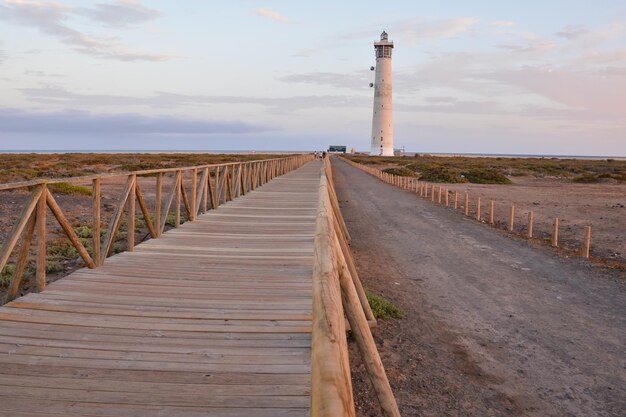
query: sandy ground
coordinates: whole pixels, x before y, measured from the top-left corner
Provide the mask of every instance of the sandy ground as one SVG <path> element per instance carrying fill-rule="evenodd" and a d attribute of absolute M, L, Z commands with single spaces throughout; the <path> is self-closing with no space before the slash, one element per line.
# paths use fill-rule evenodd
<path fill-rule="evenodd" d="M 622 271 L 593 267 L 582 259 L 566 259 L 520 239 L 514 239 L 447 209 L 438 207 L 408 192 L 385 184 L 359 170 L 334 160 L 335 179 L 342 208 L 350 233 L 358 268 L 366 288 L 387 298 L 406 311 L 405 319 L 380 322 L 374 334 L 403 416 L 586 416 L 622 416 L 626 405 L 626 372 L 624 368 L 626 333 L 625 295 L 626 280 Z M 351 343 L 351 357 L 359 416 L 380 416 L 378 406 L 355 346 Z"/>
<path fill-rule="evenodd" d="M 626 269 L 626 184 L 612 183 L 578 184 L 565 179 L 546 177 L 542 178 L 528 177 L 508 177 L 514 183 L 509 185 L 487 184 L 435 184 L 437 192 L 439 186 L 449 189 L 451 205 L 453 192 L 458 191 L 458 200 L 461 207 L 464 203 L 465 191 L 469 192 L 470 214 L 475 217 L 477 197 L 481 197 L 481 216 L 484 221 L 488 221 L 489 200 L 494 200 L 495 214 L 494 219 L 499 227 L 506 228 L 510 214 L 511 205 L 515 206 L 515 232 L 524 235 L 527 231 L 528 214 L 531 209 L 534 213 L 534 225 L 533 229 L 535 238 L 549 243 L 553 227 L 554 220 L 557 216 L 560 222 L 559 239 L 562 247 L 572 251 L 580 251 L 585 234 L 585 226 L 592 225 L 592 243 L 590 252 L 592 257 L 620 265 Z M 388 166 L 377 167 L 383 169 Z"/>
<path fill-rule="evenodd" d="M 475 215 L 477 196 L 481 197 L 482 204 L 481 217 L 487 218 L 488 214 L 489 200 L 493 199 L 495 203 L 495 219 L 507 225 L 511 204 L 516 208 L 516 230 L 522 233 L 527 231 L 528 212 L 532 210 L 534 214 L 534 234 L 539 238 L 549 238 L 553 227 L 554 218 L 558 217 L 560 222 L 560 239 L 563 245 L 571 249 L 580 249 L 584 237 L 585 226 L 592 225 L 592 237 L 591 256 L 624 262 L 626 258 L 626 184 L 575 184 L 559 179 L 517 178 L 513 177 L 513 185 L 491 185 L 469 184 L 445 185 L 452 191 L 457 190 L 462 201 L 466 190 L 470 195 L 470 212 Z"/>

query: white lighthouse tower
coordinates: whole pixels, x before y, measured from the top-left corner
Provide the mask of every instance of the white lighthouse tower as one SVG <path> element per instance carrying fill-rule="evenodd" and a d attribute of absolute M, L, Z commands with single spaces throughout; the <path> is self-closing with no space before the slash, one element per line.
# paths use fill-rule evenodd
<path fill-rule="evenodd" d="M 374 43 L 376 58 L 374 90 L 374 99 L 372 129 L 371 155 L 390 156 L 394 156 L 393 139 L 392 87 L 392 64 L 391 60 L 392 56 L 393 42 L 388 40 L 388 34 L 383 30 L 379 42 Z"/>

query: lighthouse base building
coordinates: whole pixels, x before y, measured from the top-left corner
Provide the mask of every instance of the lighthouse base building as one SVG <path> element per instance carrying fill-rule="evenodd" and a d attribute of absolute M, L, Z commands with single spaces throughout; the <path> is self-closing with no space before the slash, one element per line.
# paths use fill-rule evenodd
<path fill-rule="evenodd" d="M 392 56 L 393 42 L 388 40 L 388 34 L 383 31 L 379 42 L 374 43 L 376 58 L 374 90 L 374 99 L 371 144 L 371 155 L 378 156 L 394 156 L 393 131 L 392 94 L 392 64 L 391 60 Z"/>

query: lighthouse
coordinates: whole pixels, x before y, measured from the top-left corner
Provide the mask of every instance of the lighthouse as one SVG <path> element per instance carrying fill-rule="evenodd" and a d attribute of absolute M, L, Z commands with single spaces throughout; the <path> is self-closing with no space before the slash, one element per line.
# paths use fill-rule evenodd
<path fill-rule="evenodd" d="M 383 31 L 378 42 L 374 42 L 376 61 L 376 66 L 370 69 L 375 70 L 374 97 L 371 143 L 371 155 L 382 156 L 394 156 L 393 139 L 392 87 L 392 64 L 391 60 L 392 56 L 393 42 L 388 40 L 388 34 Z"/>

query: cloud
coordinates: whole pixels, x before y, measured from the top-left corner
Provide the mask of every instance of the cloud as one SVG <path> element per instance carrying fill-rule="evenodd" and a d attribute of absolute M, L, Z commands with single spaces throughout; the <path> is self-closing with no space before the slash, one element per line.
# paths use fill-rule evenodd
<path fill-rule="evenodd" d="M 407 22 L 401 25 L 401 33 L 406 37 L 418 42 L 424 39 L 436 39 L 449 38 L 459 34 L 467 32 L 480 22 L 477 19 L 468 17 L 457 17 L 459 18 L 445 19 L 441 20 L 419 19 Z"/>
<path fill-rule="evenodd" d="M 155 19 L 161 15 L 159 11 L 148 8 L 138 1 L 132 0 L 119 0 L 113 3 L 100 3 L 95 5 L 93 9 L 82 9 L 82 14 L 94 20 L 105 24 L 112 27 L 128 27 Z"/>
<path fill-rule="evenodd" d="M 626 89 L 626 80 L 619 77 L 607 77 L 605 71 L 579 70 L 570 70 L 559 68 L 548 68 L 532 66 L 528 66 L 518 69 L 502 69 L 482 74 L 483 79 L 496 81 L 502 84 L 520 88 L 524 91 L 533 93 L 544 97 L 566 108 L 584 110 L 598 120 L 610 118 L 617 120 L 626 121 L 626 97 L 623 93 Z"/>
<path fill-rule="evenodd" d="M 38 29 L 43 33 L 55 37 L 63 43 L 72 46 L 77 52 L 95 57 L 113 59 L 123 61 L 162 61 L 169 60 L 173 56 L 128 50 L 114 38 L 95 37 L 70 28 L 65 23 L 75 10 L 71 7 L 60 3 L 44 1 L 10 0 L 4 0 L 4 6 L 0 4 L 0 19 Z"/>
<path fill-rule="evenodd" d="M 49 77 L 59 78 L 66 77 L 63 75 L 54 73 L 50 73 L 45 71 L 37 70 L 26 70 L 22 73 L 25 75 L 42 78 Z"/>
<path fill-rule="evenodd" d="M 262 9 L 264 8 L 255 10 L 255 14 L 258 16 L 264 17 L 280 23 L 288 23 L 288 19 L 286 17 L 279 13 L 275 11 L 268 9 Z"/>
<path fill-rule="evenodd" d="M 495 114 L 510 113 L 510 111 L 506 111 L 502 104 L 494 101 L 481 101 L 459 100 L 450 96 L 449 101 L 432 104 L 414 104 L 398 103 L 394 106 L 394 110 L 408 112 L 433 113 L 460 114 L 485 114 L 490 115 Z"/>
<path fill-rule="evenodd" d="M 555 36 L 571 40 L 590 34 L 590 30 L 583 26 L 566 26 L 562 31 L 555 33 Z"/>
<path fill-rule="evenodd" d="M 584 61 L 588 63 L 595 64 L 605 64 L 621 62 L 626 62 L 626 49 L 621 50 L 606 52 L 593 52 L 588 54 L 584 57 Z"/>
<path fill-rule="evenodd" d="M 547 41 L 540 40 L 528 42 L 526 45 L 506 44 L 502 44 L 496 45 L 497 48 L 504 49 L 514 52 L 521 53 L 536 53 L 545 52 L 549 50 L 554 49 L 557 45 L 551 41 Z"/>
<path fill-rule="evenodd" d="M 328 85 L 337 88 L 345 88 L 359 90 L 366 90 L 371 77 L 370 71 L 357 71 L 350 73 L 344 73 L 318 72 L 295 74 L 286 75 L 278 78 L 281 81 L 291 83 L 304 83 L 318 85 Z"/>
<path fill-rule="evenodd" d="M 231 121 L 227 122 L 177 118 L 166 116 L 158 116 L 150 117 L 132 113 L 118 114 L 93 114 L 88 112 L 67 110 L 59 112 L 45 113 L 31 112 L 23 110 L 0 108 L 0 132 L 8 133 L 67 134 L 103 135 L 120 134 L 182 134 L 187 135 L 210 134 L 245 134 L 275 131 L 280 129 L 272 127 L 250 124 L 238 121 Z"/>
<path fill-rule="evenodd" d="M 292 55 L 292 56 L 297 57 L 302 57 L 307 58 L 312 56 L 320 52 L 320 48 L 300 48 L 295 51 Z"/>
<path fill-rule="evenodd" d="M 281 97 L 216 96 L 212 95 L 188 95 L 157 91 L 149 96 L 141 97 L 99 94 L 81 94 L 68 91 L 56 86 L 45 85 L 37 88 L 25 88 L 18 90 L 31 101 L 35 102 L 76 108 L 93 107 L 145 106 L 155 108 L 169 108 L 181 106 L 207 106 L 214 107 L 219 105 L 248 104 L 261 106 L 270 110 L 274 113 L 289 114 L 302 110 L 317 108 L 337 107 L 339 108 L 369 106 L 371 103 L 369 98 L 338 95 L 316 95 Z"/>
<path fill-rule="evenodd" d="M 491 23 L 491 26 L 498 27 L 510 27 L 515 26 L 515 23 L 511 21 L 495 21 Z"/>
<path fill-rule="evenodd" d="M 468 32 L 478 24 L 480 20 L 469 17 L 461 17 L 445 19 L 435 19 L 427 17 L 417 17 L 388 23 L 385 27 L 389 33 L 390 39 L 399 38 L 408 43 L 418 43 L 448 38 L 451 38 L 457 35 Z M 341 35 L 338 38 L 348 40 L 355 39 L 372 38 L 372 29 L 358 31 Z"/>

